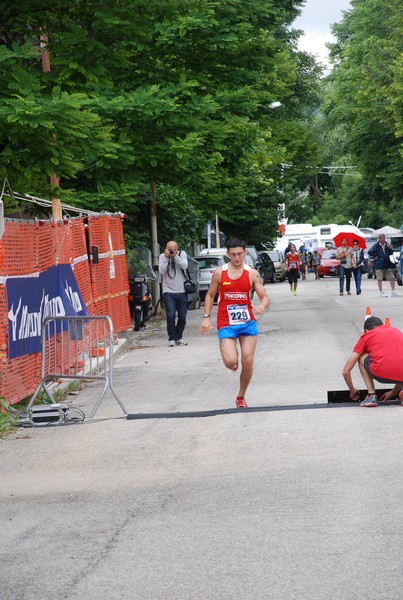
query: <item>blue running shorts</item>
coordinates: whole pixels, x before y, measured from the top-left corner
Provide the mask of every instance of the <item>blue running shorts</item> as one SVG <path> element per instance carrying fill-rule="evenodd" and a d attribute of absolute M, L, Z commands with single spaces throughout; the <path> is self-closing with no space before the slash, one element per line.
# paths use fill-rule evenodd
<path fill-rule="evenodd" d="M 257 324 L 255 320 L 251 320 L 244 323 L 236 325 L 232 325 L 220 328 L 218 331 L 218 335 L 219 339 L 233 338 L 236 339 L 242 336 L 257 336 L 259 332 L 258 331 Z"/>

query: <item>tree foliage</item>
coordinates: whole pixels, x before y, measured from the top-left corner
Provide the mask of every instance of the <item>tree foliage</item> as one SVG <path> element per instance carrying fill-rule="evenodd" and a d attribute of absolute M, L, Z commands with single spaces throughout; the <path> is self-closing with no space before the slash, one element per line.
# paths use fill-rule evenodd
<path fill-rule="evenodd" d="M 60 198 L 94 209 L 127 212 L 132 228 L 148 227 L 148 184 L 157 183 L 160 235 L 178 222 L 176 237 L 200 236 L 202 222 L 218 213 L 228 231 L 240 233 L 255 244 L 276 234 L 278 193 L 282 163 L 295 163 L 294 186 L 307 175 L 303 166 L 317 150 L 308 133 L 319 70 L 309 58 L 295 50 L 296 35 L 290 26 L 304 0 L 287 0 L 280 3 L 269 0 L 126 0 L 55 0 L 51 2 L 22 0 L 7 4 L 0 16 L 0 77 L 5 84 L 0 93 L 0 174 L 8 177 L 14 189 L 49 196 L 49 174 L 56 173 L 61 180 Z M 41 59 L 44 50 L 50 52 L 51 72 L 42 72 Z M 272 101 L 281 101 L 282 107 L 276 111 L 271 108 Z"/>
<path fill-rule="evenodd" d="M 333 27 L 337 42 L 330 49 L 335 68 L 329 79 L 328 91 L 324 103 L 324 111 L 328 118 L 329 139 L 337 131 L 342 144 L 332 157 L 337 160 L 347 159 L 361 176 L 351 185 L 336 186 L 336 196 L 341 200 L 350 201 L 349 216 L 363 215 L 365 224 L 377 227 L 391 221 L 398 227 L 403 221 L 403 213 L 401 197 L 403 186 L 402 160 L 403 156 L 403 66 L 402 39 L 403 13 L 401 3 L 390 0 L 352 0 L 352 9 L 344 17 L 343 21 Z"/>

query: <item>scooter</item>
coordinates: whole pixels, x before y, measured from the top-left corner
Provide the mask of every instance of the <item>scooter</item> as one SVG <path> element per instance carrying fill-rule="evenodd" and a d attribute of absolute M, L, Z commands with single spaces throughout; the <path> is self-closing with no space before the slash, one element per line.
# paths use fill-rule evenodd
<path fill-rule="evenodd" d="M 129 254 L 128 259 L 129 291 L 129 308 L 131 317 L 134 322 L 134 331 L 139 331 L 140 327 L 144 327 L 146 322 L 150 319 L 152 312 L 152 298 L 150 282 L 155 280 L 155 274 L 152 267 L 151 253 L 147 248 L 141 247 L 132 249 Z"/>
<path fill-rule="evenodd" d="M 139 331 L 140 327 L 144 327 L 147 320 L 149 320 L 152 309 L 152 298 L 150 289 L 148 285 L 147 278 L 145 275 L 137 275 L 129 279 L 130 292 L 129 293 L 129 301 L 130 313 L 134 323 L 133 331 Z"/>

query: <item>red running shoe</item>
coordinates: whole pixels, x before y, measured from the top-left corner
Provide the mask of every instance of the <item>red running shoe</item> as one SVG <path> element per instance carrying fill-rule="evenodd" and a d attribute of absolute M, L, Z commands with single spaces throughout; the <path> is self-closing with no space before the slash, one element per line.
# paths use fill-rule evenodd
<path fill-rule="evenodd" d="M 236 407 L 239 408 L 247 408 L 248 406 L 245 401 L 244 397 L 237 396 L 236 401 Z"/>

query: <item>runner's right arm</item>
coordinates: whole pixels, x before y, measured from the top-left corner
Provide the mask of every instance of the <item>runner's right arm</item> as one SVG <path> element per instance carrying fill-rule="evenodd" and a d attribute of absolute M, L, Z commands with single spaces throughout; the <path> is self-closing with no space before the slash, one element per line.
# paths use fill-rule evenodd
<path fill-rule="evenodd" d="M 207 336 L 212 328 L 210 318 L 212 307 L 213 309 L 214 299 L 219 289 L 220 280 L 222 271 L 221 268 L 217 268 L 214 272 L 212 278 L 209 288 L 204 300 L 204 314 L 209 316 L 204 317 L 202 322 L 199 328 L 200 333 Z"/>

